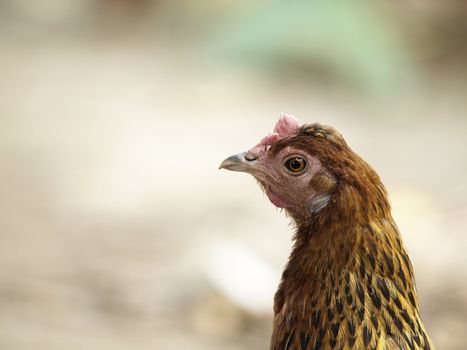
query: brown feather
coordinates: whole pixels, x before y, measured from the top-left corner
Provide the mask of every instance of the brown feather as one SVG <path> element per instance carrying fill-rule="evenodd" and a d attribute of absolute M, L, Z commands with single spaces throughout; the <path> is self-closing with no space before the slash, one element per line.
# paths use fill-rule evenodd
<path fill-rule="evenodd" d="M 394 339 L 395 338 L 390 337 L 386 339 L 384 350 L 406 350 L 399 345 L 398 345 Z"/>
<path fill-rule="evenodd" d="M 336 182 L 331 191 L 331 201 L 313 217 L 293 213 L 297 226 L 294 246 L 274 300 L 274 320 L 270 350 L 296 349 L 300 350 L 315 349 L 373 349 L 377 350 L 434 349 L 424 327 L 419 313 L 412 266 L 402 243 L 399 232 L 390 212 L 390 207 L 384 187 L 375 171 L 360 157 L 350 149 L 340 134 L 330 127 L 315 124 L 303 126 L 297 135 L 277 141 L 268 151 L 272 156 L 288 145 L 317 157 Z M 332 188 L 328 178 L 318 176 L 309 185 L 324 192 Z"/>

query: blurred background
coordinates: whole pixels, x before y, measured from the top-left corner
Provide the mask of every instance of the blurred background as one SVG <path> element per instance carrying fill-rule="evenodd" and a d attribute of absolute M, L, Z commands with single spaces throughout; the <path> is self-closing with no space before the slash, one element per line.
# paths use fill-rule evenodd
<path fill-rule="evenodd" d="M 216 170 L 225 157 L 251 147 L 272 129 L 281 112 L 293 113 L 303 122 L 319 122 L 337 127 L 352 147 L 377 169 L 389 191 L 395 216 L 414 264 L 424 320 L 438 349 L 463 350 L 467 341 L 467 117 L 467 7 L 464 1 L 295 1 L 252 0 L 245 2 L 226 0 L 0 0 L 0 349 L 19 349 L 267 349 L 270 338 L 273 294 L 291 247 L 292 229 L 287 218 L 273 207 L 248 175 Z"/>

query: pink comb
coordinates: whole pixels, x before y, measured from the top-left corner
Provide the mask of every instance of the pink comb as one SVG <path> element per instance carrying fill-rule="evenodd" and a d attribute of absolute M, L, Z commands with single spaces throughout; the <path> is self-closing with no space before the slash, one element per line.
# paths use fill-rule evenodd
<path fill-rule="evenodd" d="M 294 116 L 283 113 L 275 125 L 273 132 L 264 137 L 260 142 L 248 151 L 248 153 L 252 153 L 257 155 L 262 152 L 266 150 L 275 142 L 281 139 L 289 137 L 295 135 L 298 131 L 300 127 L 298 120 Z"/>
<path fill-rule="evenodd" d="M 291 115 L 286 114 L 282 113 L 274 128 L 274 133 L 280 134 L 281 138 L 285 137 L 289 137 L 297 133 L 300 127 L 298 120 L 298 119 Z"/>

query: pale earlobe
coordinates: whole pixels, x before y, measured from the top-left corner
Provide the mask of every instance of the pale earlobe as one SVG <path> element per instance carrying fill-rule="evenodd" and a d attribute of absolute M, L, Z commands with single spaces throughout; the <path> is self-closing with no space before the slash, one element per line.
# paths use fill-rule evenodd
<path fill-rule="evenodd" d="M 310 198 L 309 205 L 309 210 L 311 214 L 319 212 L 322 209 L 329 203 L 330 199 L 330 194 L 326 193 L 317 193 Z"/>

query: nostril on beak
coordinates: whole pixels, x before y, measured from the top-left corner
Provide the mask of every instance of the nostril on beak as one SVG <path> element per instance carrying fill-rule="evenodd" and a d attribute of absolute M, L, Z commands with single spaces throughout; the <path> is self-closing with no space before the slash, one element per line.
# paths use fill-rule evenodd
<path fill-rule="evenodd" d="M 253 161 L 257 159 L 257 155 L 249 151 L 245 154 L 245 159 L 248 161 Z"/>

